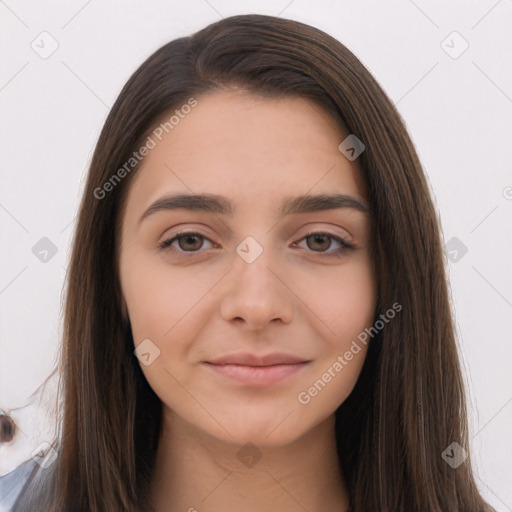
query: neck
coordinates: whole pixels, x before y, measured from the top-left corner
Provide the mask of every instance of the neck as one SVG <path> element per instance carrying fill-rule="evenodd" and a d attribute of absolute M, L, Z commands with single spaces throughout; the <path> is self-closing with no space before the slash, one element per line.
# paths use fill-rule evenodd
<path fill-rule="evenodd" d="M 343 512 L 348 511 L 348 496 L 338 462 L 334 426 L 334 415 L 299 439 L 285 446 L 273 447 L 246 447 L 230 444 L 214 438 L 186 423 L 164 407 L 164 425 L 158 449 L 152 482 L 151 497 L 154 512 L 224 512 L 228 510 L 243 510 L 249 512 L 292 510 L 314 512 L 334 511 Z"/>

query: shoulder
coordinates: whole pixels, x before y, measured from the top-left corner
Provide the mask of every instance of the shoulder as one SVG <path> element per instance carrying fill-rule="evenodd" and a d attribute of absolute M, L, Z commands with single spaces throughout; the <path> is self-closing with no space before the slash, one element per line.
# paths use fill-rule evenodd
<path fill-rule="evenodd" d="M 33 458 L 25 461 L 8 474 L 0 477 L 0 510 L 3 512 L 10 512 L 25 486 L 37 471 L 39 466 Z"/>

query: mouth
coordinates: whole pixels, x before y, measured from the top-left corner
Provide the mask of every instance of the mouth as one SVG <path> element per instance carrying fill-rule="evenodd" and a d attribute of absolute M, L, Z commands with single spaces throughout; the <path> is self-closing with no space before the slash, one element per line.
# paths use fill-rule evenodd
<path fill-rule="evenodd" d="M 202 362 L 204 366 L 218 375 L 222 376 L 245 385 L 254 386 L 267 386 L 278 382 L 295 374 L 309 365 L 312 361 L 303 359 L 293 355 L 278 353 L 261 356 L 239 353 L 238 352 L 209 361 Z"/>

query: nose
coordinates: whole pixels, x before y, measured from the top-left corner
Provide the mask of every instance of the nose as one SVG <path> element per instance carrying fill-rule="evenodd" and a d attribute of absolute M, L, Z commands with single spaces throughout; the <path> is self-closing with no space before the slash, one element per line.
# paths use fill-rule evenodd
<path fill-rule="evenodd" d="M 249 263 L 237 255 L 234 268 L 227 276 L 226 290 L 222 297 L 221 308 L 221 315 L 223 319 L 229 322 L 245 323 L 250 330 L 262 330 L 272 322 L 289 324 L 293 317 L 293 293 L 290 289 L 285 275 L 271 258 L 271 251 L 264 250 L 257 259 Z"/>

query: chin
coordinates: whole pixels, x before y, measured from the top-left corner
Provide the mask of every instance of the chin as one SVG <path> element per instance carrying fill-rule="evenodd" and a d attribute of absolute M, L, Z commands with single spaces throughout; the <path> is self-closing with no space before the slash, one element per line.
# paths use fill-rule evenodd
<path fill-rule="evenodd" d="M 249 443 L 261 449 L 283 447 L 293 443 L 305 434 L 302 427 L 291 425 L 286 429 L 271 431 L 276 425 L 264 424 L 260 429 L 260 425 L 244 423 L 236 427 L 232 424 L 233 430 L 230 429 L 231 436 L 223 430 L 209 433 L 220 441 L 240 447 L 246 446 Z"/>
<path fill-rule="evenodd" d="M 212 436 L 224 442 L 241 446 L 251 443 L 260 448 L 272 448 L 289 445 L 303 436 L 309 428 L 313 428 L 314 424 L 310 425 L 311 417 L 307 422 L 298 417 L 299 410 L 289 405 L 276 404 L 264 406 L 239 408 L 229 411 L 223 411 L 221 423 L 225 430 L 214 422 L 215 428 L 212 429 L 212 421 L 207 425 L 203 425 L 203 430 Z"/>

